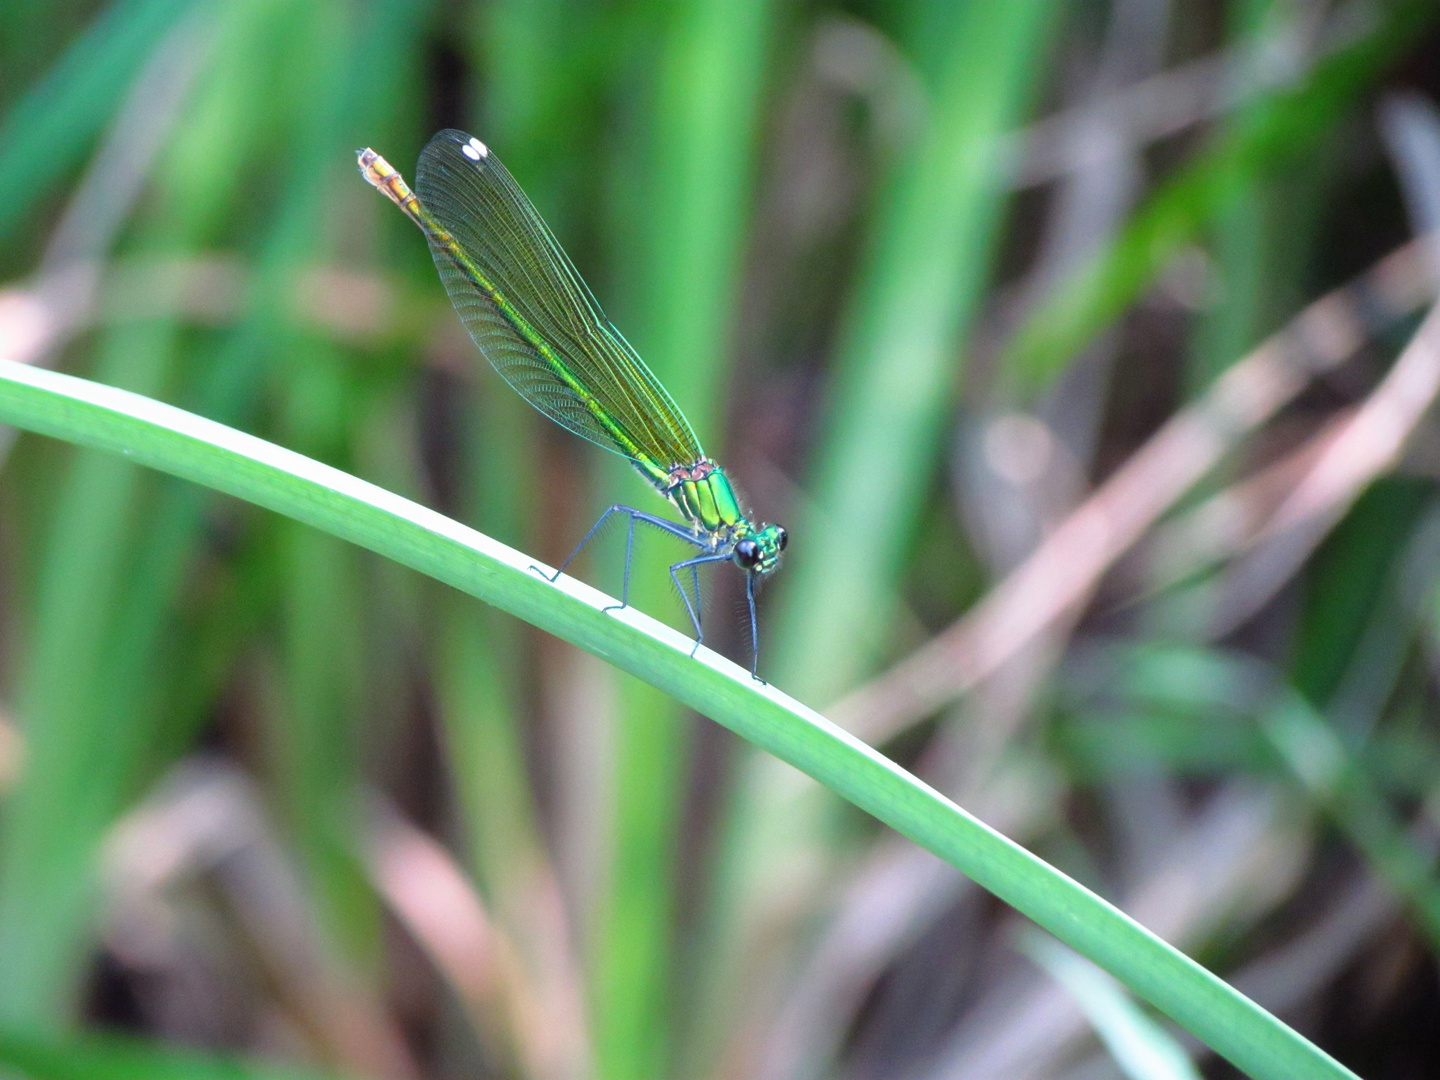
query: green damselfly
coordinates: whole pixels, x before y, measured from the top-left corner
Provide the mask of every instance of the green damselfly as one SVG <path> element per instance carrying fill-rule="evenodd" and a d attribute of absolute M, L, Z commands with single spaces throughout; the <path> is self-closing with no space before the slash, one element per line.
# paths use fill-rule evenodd
<path fill-rule="evenodd" d="M 611 505 L 550 579 L 555 581 L 608 519 L 619 514 L 628 518 L 626 558 L 620 608 L 627 605 L 636 522 L 649 524 L 694 546 L 699 554 L 671 565 L 670 572 L 695 629 L 696 651 L 703 641 L 698 567 L 730 560 L 744 571 L 752 642 L 752 676 L 758 663 L 755 583 L 776 569 L 788 539 L 784 529 L 773 524 L 752 525 L 723 469 L 705 454 L 685 417 L 647 366 L 607 318 L 562 248 L 508 171 L 482 142 L 462 131 L 443 130 L 422 151 L 415 176 L 418 196 L 383 158 L 368 148 L 357 155 L 363 176 L 405 212 L 425 234 L 445 289 L 477 347 L 501 376 L 538 410 L 579 436 L 628 458 L 640 473 L 684 518 L 683 524 L 625 505 Z M 689 571 L 694 602 L 680 576 Z"/>

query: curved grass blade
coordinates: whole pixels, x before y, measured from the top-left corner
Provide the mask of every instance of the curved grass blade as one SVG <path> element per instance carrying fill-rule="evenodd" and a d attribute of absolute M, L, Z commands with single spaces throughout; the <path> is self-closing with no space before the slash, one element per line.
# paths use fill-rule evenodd
<path fill-rule="evenodd" d="M 633 609 L 612 612 L 613 599 L 568 577 L 553 583 L 533 571 L 532 559 L 447 517 L 319 462 L 174 407 L 98 383 L 0 360 L 0 421 L 111 453 L 236 496 L 331 533 L 484 600 L 591 652 L 677 698 L 805 773 L 946 861 L 1106 970 L 1257 1080 L 1293 1080 L 1294 1076 L 1356 1080 L 1355 1074 L 1226 983 L 1087 889 L 974 817 L 908 772 L 815 712 L 707 649 L 692 655 L 689 640 Z"/>

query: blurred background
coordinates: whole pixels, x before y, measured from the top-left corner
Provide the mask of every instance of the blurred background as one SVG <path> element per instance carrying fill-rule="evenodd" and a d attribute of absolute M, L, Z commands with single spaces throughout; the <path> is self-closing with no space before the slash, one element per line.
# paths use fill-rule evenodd
<path fill-rule="evenodd" d="M 473 130 L 504 160 L 760 518 L 789 528 L 787 563 L 761 596 L 761 671 L 1185 949 L 1369 1078 L 1440 1077 L 1440 429 L 1440 320 L 1425 320 L 1440 267 L 1440 11 L 1430 0 L 493 0 L 9 0 L 0 7 L 0 353 L 162 398 L 354 472 L 556 564 L 611 501 L 660 509 L 625 465 L 546 422 L 487 368 L 447 304 L 421 235 L 355 173 L 354 151 L 372 145 L 406 174 L 436 128 Z M 0 450 L 0 1075 L 22 1077 L 729 1078 L 1172 1078 L 1234 1074 L 950 869 L 648 687 L 467 598 L 294 523 L 100 455 L 6 431 Z M 666 538 L 642 538 L 632 602 L 684 629 L 688 625 L 663 569 L 680 554 Z M 708 585 L 709 643 L 747 663 L 741 576 L 723 567 Z M 624 540 L 612 534 L 574 572 L 617 591 Z"/>

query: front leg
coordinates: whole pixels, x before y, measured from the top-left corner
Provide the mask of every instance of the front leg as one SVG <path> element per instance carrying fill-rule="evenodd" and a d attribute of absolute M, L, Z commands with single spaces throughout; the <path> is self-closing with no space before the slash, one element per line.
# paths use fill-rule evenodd
<path fill-rule="evenodd" d="M 731 556 L 728 552 L 709 552 L 699 556 L 673 564 L 670 568 L 670 575 L 684 602 L 695 632 L 696 643 L 690 655 L 694 657 L 703 641 L 703 633 L 700 613 L 701 599 L 698 584 L 698 567 L 703 564 L 717 562 L 728 561 Z M 685 588 L 680 581 L 679 572 L 686 569 L 691 570 L 695 585 L 695 601 L 693 605 Z"/>
<path fill-rule="evenodd" d="M 758 626 L 756 614 L 755 591 L 755 575 L 751 573 L 746 573 L 746 596 L 748 604 L 749 617 L 752 640 L 752 658 L 751 671 L 752 679 L 764 685 L 768 685 L 758 675 Z"/>

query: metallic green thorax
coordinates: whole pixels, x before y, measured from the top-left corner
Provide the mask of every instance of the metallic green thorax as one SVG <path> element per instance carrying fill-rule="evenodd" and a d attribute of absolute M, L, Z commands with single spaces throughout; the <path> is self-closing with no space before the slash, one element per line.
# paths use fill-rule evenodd
<path fill-rule="evenodd" d="M 684 517 L 701 530 L 711 533 L 728 532 L 738 525 L 748 524 L 740 508 L 732 486 L 722 469 L 706 458 L 690 466 L 679 466 L 671 470 L 666 482 L 661 487 L 661 493 L 670 499 Z"/>
<path fill-rule="evenodd" d="M 777 526 L 767 525 L 757 529 L 742 512 L 735 492 L 722 468 L 707 458 L 691 466 L 680 466 L 671 470 L 669 482 L 660 492 L 667 497 L 697 532 L 707 534 L 717 546 L 733 546 L 744 540 L 753 540 L 758 551 L 752 568 L 763 574 L 772 571 L 777 564 L 784 546 L 783 530 Z"/>

